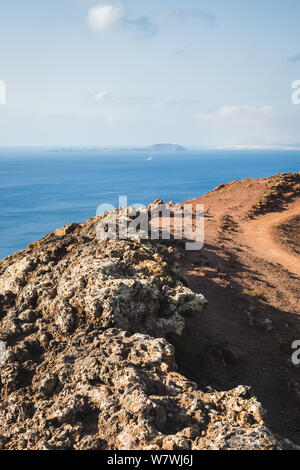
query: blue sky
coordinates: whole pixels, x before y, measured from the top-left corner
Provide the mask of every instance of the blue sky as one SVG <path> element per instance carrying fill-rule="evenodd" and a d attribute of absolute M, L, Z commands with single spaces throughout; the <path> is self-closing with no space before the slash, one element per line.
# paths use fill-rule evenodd
<path fill-rule="evenodd" d="M 291 85 L 294 80 L 300 80 L 300 0 L 126 0 L 114 1 L 64 0 L 13 0 L 1 2 L 0 31 L 0 79 L 7 83 L 7 104 L 0 106 L 0 145 L 146 145 L 158 142 L 172 142 L 192 146 L 249 144 L 256 143 L 299 142 L 300 107 L 291 103 Z"/>

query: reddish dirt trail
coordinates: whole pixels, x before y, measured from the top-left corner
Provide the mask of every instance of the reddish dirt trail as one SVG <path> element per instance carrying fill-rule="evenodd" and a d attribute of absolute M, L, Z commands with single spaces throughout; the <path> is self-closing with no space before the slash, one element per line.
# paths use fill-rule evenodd
<path fill-rule="evenodd" d="M 300 444 L 300 370 L 291 363 L 291 344 L 300 338 L 300 311 L 299 307 L 300 287 L 300 257 L 287 249 L 273 238 L 272 228 L 299 214 L 300 203 L 298 178 L 289 193 L 280 200 L 271 201 L 264 214 L 251 219 L 248 214 L 281 179 L 281 175 L 276 177 L 230 183 L 206 195 L 186 203 L 205 204 L 205 246 L 203 250 L 194 252 L 186 251 L 182 263 L 182 269 L 193 291 L 204 294 L 208 301 L 207 311 L 197 317 L 188 319 L 188 331 L 184 340 L 176 344 L 178 365 L 183 372 L 198 382 L 201 387 L 209 386 L 221 390 L 227 390 L 241 384 L 249 385 L 268 413 L 268 423 L 275 432 Z"/>
<path fill-rule="evenodd" d="M 274 212 L 261 216 L 255 220 L 245 223 L 241 226 L 242 232 L 241 237 L 244 237 L 244 241 L 254 253 L 262 259 L 274 264 L 278 264 L 300 278 L 300 257 L 296 254 L 289 253 L 287 250 L 274 239 L 273 232 L 274 226 L 285 223 L 294 217 L 300 215 L 300 201 L 296 201 L 293 205 L 283 212 Z"/>

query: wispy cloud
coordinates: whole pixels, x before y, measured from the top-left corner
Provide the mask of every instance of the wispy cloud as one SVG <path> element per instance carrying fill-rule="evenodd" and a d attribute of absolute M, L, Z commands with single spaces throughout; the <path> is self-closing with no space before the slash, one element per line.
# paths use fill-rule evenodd
<path fill-rule="evenodd" d="M 98 92 L 94 97 L 95 101 L 98 102 L 102 101 L 110 96 L 108 92 L 104 91 L 100 91 L 102 92 Z"/>
<path fill-rule="evenodd" d="M 210 25 L 214 25 L 216 21 L 216 17 L 211 13 L 200 8 L 172 8 L 161 11 L 161 17 L 163 21 L 169 22 L 188 22 L 192 21 L 208 23 L 206 24 Z"/>
<path fill-rule="evenodd" d="M 103 90 L 92 95 L 94 101 L 101 104 L 105 103 L 120 102 L 151 102 L 152 100 L 151 98 L 142 96 L 123 96 Z"/>
<path fill-rule="evenodd" d="M 147 16 L 133 17 L 120 1 L 116 0 L 107 0 L 89 9 L 87 21 L 89 28 L 96 33 L 104 33 L 114 28 L 119 28 L 125 30 L 133 30 L 151 36 L 155 36 L 168 25 L 191 22 L 200 22 L 205 23 L 211 26 L 215 23 L 216 19 L 213 14 L 198 8 L 193 8 L 189 9 L 179 8 L 162 9 Z"/>
<path fill-rule="evenodd" d="M 294 55 L 289 57 L 288 60 L 290 62 L 299 62 L 300 60 L 300 53 L 298 53 Z"/>
<path fill-rule="evenodd" d="M 158 29 L 157 24 L 148 17 L 147 16 L 143 16 L 136 19 L 132 19 L 126 18 L 124 20 L 124 27 L 129 29 L 133 29 L 140 33 L 144 34 L 147 36 L 153 36 L 157 35 L 158 31 Z"/>
<path fill-rule="evenodd" d="M 93 95 L 93 100 L 97 103 L 102 104 L 106 104 L 118 102 L 128 102 L 147 105 L 153 109 L 158 109 L 174 107 L 186 108 L 190 108 L 201 105 L 200 100 L 186 99 L 161 98 L 146 96 L 122 96 L 112 93 L 105 91 L 99 91 Z"/>
<path fill-rule="evenodd" d="M 175 50 L 171 51 L 171 54 L 177 56 L 181 56 L 187 53 L 188 49 L 188 45 L 185 46 L 177 49 L 173 49 Z"/>
<path fill-rule="evenodd" d="M 172 107 L 177 107 L 184 108 L 186 109 L 201 105 L 199 100 L 185 99 L 176 99 L 162 98 L 164 99 L 155 100 L 153 102 L 152 108 L 157 109 Z"/>
<path fill-rule="evenodd" d="M 128 12 L 121 2 L 112 0 L 108 0 L 90 8 L 88 14 L 87 23 L 91 30 L 97 33 L 104 33 L 114 28 L 120 28 L 125 30 L 129 30 L 131 29 L 151 36 L 157 34 L 157 26 L 149 17 L 143 16 L 135 18 L 130 16 Z"/>
<path fill-rule="evenodd" d="M 226 122 L 231 121 L 249 123 L 257 123 L 261 122 L 267 118 L 272 118 L 277 117 L 277 115 L 271 106 L 253 107 L 247 106 L 225 106 L 215 111 L 198 113 L 193 116 L 197 119 L 208 121 L 224 121 Z"/>

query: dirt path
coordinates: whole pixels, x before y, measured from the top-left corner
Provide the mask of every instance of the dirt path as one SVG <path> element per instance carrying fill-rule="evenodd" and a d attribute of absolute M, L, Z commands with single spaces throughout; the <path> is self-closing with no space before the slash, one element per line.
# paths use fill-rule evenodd
<path fill-rule="evenodd" d="M 204 295 L 208 301 L 208 308 L 203 314 L 187 320 L 189 326 L 186 338 L 176 346 L 178 353 L 177 362 L 181 370 L 202 386 L 210 386 L 219 390 L 227 390 L 241 384 L 249 385 L 268 413 L 268 423 L 272 430 L 300 444 L 300 370 L 291 363 L 291 344 L 300 338 L 300 318 L 299 303 L 300 281 L 300 257 L 294 254 L 273 237 L 273 228 L 300 214 L 300 199 L 296 194 L 298 181 L 295 185 L 295 198 L 284 199 L 277 209 L 271 207 L 269 212 L 249 220 L 248 215 L 265 194 L 281 179 L 277 177 L 233 182 L 188 203 L 205 205 L 205 245 L 203 251 L 185 252 L 181 266 L 193 290 Z"/>
<path fill-rule="evenodd" d="M 242 231 L 241 236 L 245 244 L 252 250 L 254 254 L 263 259 L 274 264 L 278 264 L 300 278 L 300 257 L 289 252 L 277 242 L 275 240 L 272 232 L 275 225 L 279 225 L 284 223 L 296 216 L 300 215 L 300 201 L 296 201 L 293 205 L 283 212 L 274 212 L 261 216 L 253 221 L 247 222 L 241 226 Z"/>

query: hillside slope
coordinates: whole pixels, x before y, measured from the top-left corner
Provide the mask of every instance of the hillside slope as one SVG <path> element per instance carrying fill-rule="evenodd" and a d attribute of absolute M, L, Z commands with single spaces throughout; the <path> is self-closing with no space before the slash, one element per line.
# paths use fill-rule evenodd
<path fill-rule="evenodd" d="M 289 439 L 300 442 L 297 424 L 299 403 L 298 370 L 289 363 L 291 341 L 300 333 L 297 306 L 299 279 L 281 266 L 272 265 L 256 251 L 248 238 L 247 225 L 256 222 L 257 201 L 273 183 L 272 179 L 230 184 L 201 198 L 206 207 L 206 249 L 196 253 L 182 251 L 180 243 L 157 241 L 99 241 L 96 236 L 97 217 L 81 224 L 71 224 L 30 245 L 27 249 L 0 262 L 0 449 L 182 449 L 271 449 L 296 448 Z M 281 197 L 273 200 L 284 210 L 297 204 L 295 182 L 293 177 L 285 208 Z M 262 408 L 249 385 L 263 403 Z M 259 296 L 252 293 L 263 289 Z"/>
<path fill-rule="evenodd" d="M 204 294 L 208 301 L 208 307 L 204 314 L 189 321 L 190 332 L 188 349 L 178 345 L 178 361 L 183 371 L 203 386 L 212 386 L 218 389 L 226 389 L 241 383 L 251 385 L 256 395 L 268 412 L 268 423 L 272 429 L 300 443 L 299 423 L 300 379 L 300 370 L 291 363 L 292 343 L 300 338 L 300 256 L 295 248 L 296 240 L 300 241 L 300 234 L 295 223 L 291 225 L 292 242 L 287 246 L 289 223 L 300 215 L 300 173 L 293 175 L 287 174 L 256 180 L 246 180 L 223 185 L 210 193 L 189 203 L 200 203 L 205 205 L 205 249 L 198 253 L 187 252 L 182 263 L 183 272 L 187 277 L 193 290 Z M 280 227 L 285 227 L 284 236 L 278 232 Z M 192 371 L 189 364 L 196 364 Z"/>

